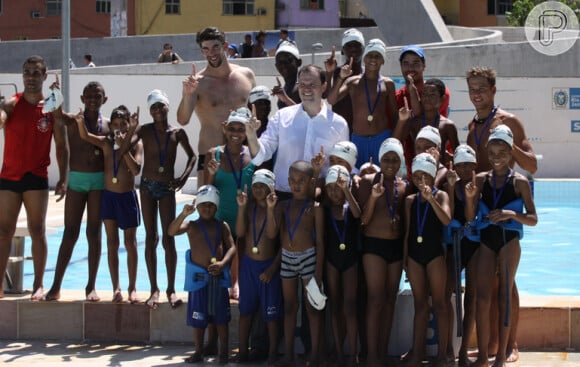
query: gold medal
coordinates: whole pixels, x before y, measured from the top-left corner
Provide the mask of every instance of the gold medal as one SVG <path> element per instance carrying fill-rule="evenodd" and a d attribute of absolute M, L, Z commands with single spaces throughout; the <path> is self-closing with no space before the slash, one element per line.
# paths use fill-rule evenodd
<path fill-rule="evenodd" d="M 259 250 L 258 247 L 253 247 L 252 249 L 252 253 L 254 254 L 258 254 Z"/>
<path fill-rule="evenodd" d="M 346 245 L 343 243 L 342 242 L 339 246 L 339 248 L 342 252 L 343 251 L 346 249 Z"/>
<path fill-rule="evenodd" d="M 112 179 L 112 183 L 115 184 L 119 181 L 118 180 L 117 177 L 113 177 Z"/>
<path fill-rule="evenodd" d="M 421 244 L 423 242 L 423 238 L 422 236 L 418 236 L 417 239 L 417 243 Z"/>
<path fill-rule="evenodd" d="M 373 115 L 368 115 L 367 120 L 368 122 L 372 122 L 374 118 Z"/>
<path fill-rule="evenodd" d="M 163 173 L 164 171 L 164 167 L 159 167 L 158 170 L 159 173 Z"/>
<path fill-rule="evenodd" d="M 213 256 L 210 260 L 210 263 L 213 264 L 217 262 L 217 259 L 214 257 Z"/>
<path fill-rule="evenodd" d="M 94 152 L 95 155 L 98 156 L 100 155 L 100 150 L 99 149 L 95 149 Z"/>

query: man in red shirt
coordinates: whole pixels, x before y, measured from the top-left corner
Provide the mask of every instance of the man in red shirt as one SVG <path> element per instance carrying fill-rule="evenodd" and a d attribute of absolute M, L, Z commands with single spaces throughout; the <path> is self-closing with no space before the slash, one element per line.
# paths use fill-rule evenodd
<path fill-rule="evenodd" d="M 0 276 L 4 277 L 11 248 L 12 238 L 15 232 L 19 212 L 23 203 L 26 211 L 29 232 L 32 242 L 32 253 L 34 265 L 34 282 L 31 300 L 36 301 L 43 299 L 43 279 L 47 255 L 47 242 L 45 232 L 45 222 L 48 203 L 48 167 L 50 163 L 50 155 L 51 141 L 54 136 L 57 161 L 59 168 L 59 179 L 54 192 L 62 199 L 66 191 L 67 166 L 69 153 L 66 137 L 66 129 L 60 119 L 62 112 L 59 106 L 55 106 L 54 99 L 61 93 L 55 92 L 46 101 L 42 91 L 43 84 L 47 77 L 46 66 L 43 58 L 39 56 L 31 56 L 23 63 L 23 75 L 24 93 L 18 93 L 0 106 L 0 129 L 3 128 L 5 137 L 3 163 L 0 175 L 0 201 L 2 205 L 0 212 Z M 58 107 L 46 113 L 45 103 Z M 4 291 L 0 281 L 0 298 L 4 297 Z M 58 80 L 52 87 L 58 87 Z"/>

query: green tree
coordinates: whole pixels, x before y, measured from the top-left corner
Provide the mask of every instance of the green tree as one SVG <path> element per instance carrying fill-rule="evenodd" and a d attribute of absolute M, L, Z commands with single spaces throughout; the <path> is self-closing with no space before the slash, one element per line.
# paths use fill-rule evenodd
<path fill-rule="evenodd" d="M 535 6 L 545 1 L 543 0 L 517 0 L 513 2 L 512 12 L 506 12 L 506 17 L 507 21 L 510 26 L 524 26 L 528 15 Z M 571 8 L 575 12 L 578 17 L 579 13 L 580 5 L 580 0 L 557 0 L 560 2 L 565 4 Z"/>

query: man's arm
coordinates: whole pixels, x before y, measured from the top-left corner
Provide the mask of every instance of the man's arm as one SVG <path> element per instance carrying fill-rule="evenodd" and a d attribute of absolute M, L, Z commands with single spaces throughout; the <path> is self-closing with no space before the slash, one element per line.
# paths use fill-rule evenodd
<path fill-rule="evenodd" d="M 517 117 L 512 115 L 508 117 L 504 120 L 504 124 L 508 126 L 511 129 L 514 136 L 513 153 L 513 157 L 516 163 L 523 169 L 533 174 L 537 171 L 537 160 L 532 147 L 527 138 L 523 124 Z"/>
<path fill-rule="evenodd" d="M 188 124 L 192 114 L 195 108 L 197 96 L 196 91 L 199 84 L 199 80 L 200 76 L 196 72 L 195 64 L 193 62 L 192 67 L 192 73 L 183 80 L 182 85 L 182 98 L 178 107 L 177 114 L 177 118 L 178 122 L 182 125 Z"/>
<path fill-rule="evenodd" d="M 4 126 L 6 122 L 14 107 L 15 99 L 11 98 L 7 103 L 1 94 L 0 95 L 0 129 L 4 128 Z"/>
<path fill-rule="evenodd" d="M 66 128 L 62 121 L 57 120 L 53 128 L 53 136 L 55 143 L 57 164 L 59 169 L 59 179 L 55 188 L 55 194 L 58 195 L 57 201 L 61 201 L 66 192 L 69 157 L 69 149 Z"/>

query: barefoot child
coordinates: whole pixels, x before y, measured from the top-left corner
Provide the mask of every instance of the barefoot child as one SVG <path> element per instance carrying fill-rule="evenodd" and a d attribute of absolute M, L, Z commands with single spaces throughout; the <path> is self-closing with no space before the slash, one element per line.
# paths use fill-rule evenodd
<path fill-rule="evenodd" d="M 451 215 L 447 193 L 433 187 L 437 168 L 436 160 L 429 153 L 421 153 L 414 158 L 412 165 L 412 174 L 413 182 L 419 191 L 415 194 L 410 195 L 405 199 L 406 231 L 404 253 L 404 262 L 407 275 L 411 285 L 414 303 L 413 344 L 412 350 L 405 358 L 404 367 L 420 367 L 425 354 L 425 344 L 429 314 L 429 295 L 431 295 L 432 303 L 435 313 L 438 329 L 438 353 L 433 366 L 446 366 L 447 340 L 448 335 L 447 306 L 445 299 L 446 269 L 445 258 L 445 250 L 442 243 L 443 227 L 449 224 L 451 220 Z"/>
<path fill-rule="evenodd" d="M 351 365 L 358 365 L 357 343 L 358 345 L 357 304 L 358 263 L 359 257 L 358 245 L 360 209 L 350 190 L 350 182 L 351 178 L 346 168 L 341 165 L 332 165 L 329 169 L 326 176 L 324 215 L 324 237 L 326 261 L 326 276 L 332 315 L 332 325 L 337 363 L 343 363 L 344 356 L 343 349 L 345 324 L 349 344 Z"/>
<path fill-rule="evenodd" d="M 468 367 L 469 362 L 467 354 L 469 345 L 469 337 L 472 333 L 475 325 L 475 299 L 476 255 L 479 248 L 479 232 L 474 221 L 468 223 L 465 218 L 465 185 L 470 182 L 477 165 L 476 153 L 470 146 L 463 144 L 455 148 L 453 164 L 447 173 L 446 191 L 448 195 L 453 218 L 451 224 L 446 228 L 445 237 L 447 248 L 446 260 L 447 266 L 447 275 L 446 298 L 448 305 L 448 319 L 449 323 L 448 334 L 448 357 L 455 357 L 452 342 L 455 331 L 453 328 L 454 322 L 451 298 L 453 292 L 455 292 L 456 300 L 461 298 L 461 270 L 465 268 L 465 288 L 463 312 L 463 322 L 460 317 L 461 307 L 456 307 L 457 319 L 462 338 L 459 354 L 459 366 Z"/>
<path fill-rule="evenodd" d="M 488 365 L 488 344 L 490 336 L 489 314 L 491 296 L 496 270 L 499 270 L 499 291 L 498 302 L 500 319 L 499 346 L 493 367 L 501 367 L 506 365 L 506 352 L 510 327 L 510 306 L 512 298 L 515 274 L 520 260 L 521 250 L 519 241 L 523 234 L 522 225 L 534 226 L 537 222 L 537 217 L 529 183 L 524 176 L 513 171 L 510 167 L 514 139 L 511 129 L 506 125 L 498 125 L 490 133 L 487 145 L 488 159 L 492 166 L 492 170 L 478 174 L 466 187 L 465 193 L 467 202 L 466 220 L 474 220 L 478 199 L 480 199 L 479 205 L 485 221 L 486 215 L 490 225 L 480 231 L 481 244 L 477 264 L 477 294 L 476 323 L 478 346 L 478 358 L 472 366 L 480 367 Z"/>
<path fill-rule="evenodd" d="M 84 210 L 87 210 L 86 233 L 88 245 L 88 279 L 85 291 L 86 300 L 93 302 L 100 301 L 95 289 L 95 285 L 101 254 L 101 199 L 104 186 L 104 164 L 102 150 L 80 138 L 74 115 L 63 114 L 63 120 L 67 126 L 67 135 L 70 151 L 74 152 L 69 158 L 69 177 L 67 193 L 65 200 L 65 227 L 56 265 L 53 283 L 45 298 L 48 301 L 58 300 L 64 275 L 71 258 L 75 244 L 78 239 Z M 89 82 L 84 88 L 81 97 L 84 107 L 83 115 L 88 131 L 100 136 L 109 136 L 109 120 L 101 115 L 100 108 L 107 100 L 103 86 L 98 82 Z"/>
<path fill-rule="evenodd" d="M 203 340 L 205 330 L 209 323 L 217 324 L 217 330 L 219 338 L 219 364 L 225 364 L 228 360 L 228 324 L 231 318 L 228 293 L 227 289 L 230 285 L 229 266 L 236 250 L 230 230 L 226 222 L 216 219 L 215 215 L 220 199 L 218 190 L 213 185 L 205 185 L 199 188 L 196 199 L 191 205 L 185 205 L 182 212 L 169 226 L 168 231 L 169 235 L 174 236 L 187 233 L 190 249 L 186 251 L 186 271 L 185 290 L 189 291 L 187 315 L 187 325 L 194 328 L 195 352 L 184 361 L 188 363 L 202 362 L 204 357 L 203 350 Z M 184 223 L 185 218 L 197 209 L 199 216 L 198 220 Z"/>
<path fill-rule="evenodd" d="M 145 256 L 151 289 L 146 305 L 152 309 L 157 309 L 159 302 L 159 289 L 157 281 L 157 247 L 159 240 L 157 218 L 158 214 L 161 221 L 162 239 L 162 245 L 165 252 L 165 260 L 167 275 L 167 286 L 166 293 L 169 304 L 173 308 L 178 307 L 183 301 L 176 296 L 175 289 L 175 276 L 177 261 L 177 257 L 174 237 L 167 234 L 168 225 L 175 219 L 175 210 L 176 206 L 175 191 L 180 189 L 185 183 L 194 165 L 196 158 L 185 131 L 181 128 L 175 128 L 168 123 L 169 100 L 166 94 L 159 90 L 154 90 L 148 94 L 147 103 L 154 122 L 136 127 L 136 137 L 142 141 L 144 153 L 144 163 L 140 186 L 140 198 L 146 235 L 145 244 Z M 178 178 L 174 178 L 174 168 L 178 144 L 182 147 L 187 157 L 186 167 L 183 172 Z"/>
<path fill-rule="evenodd" d="M 140 172 L 142 157 L 142 147 L 140 143 L 136 144 L 130 151 L 124 154 L 119 154 L 119 148 L 125 141 L 131 118 L 131 124 L 138 124 L 138 111 L 131 116 L 126 106 L 120 106 L 112 111 L 109 126 L 110 134 L 106 136 L 100 136 L 89 132 L 82 115 L 77 115 L 77 127 L 81 137 L 102 150 L 104 162 L 104 187 L 101 210 L 101 217 L 104 221 L 107 238 L 107 248 L 109 269 L 114 290 L 113 302 L 121 302 L 123 299 L 119 282 L 119 266 L 118 262 L 119 236 L 118 229 L 121 228 L 124 232 L 124 241 L 127 254 L 127 263 L 129 279 L 129 302 L 138 303 L 136 288 L 137 264 L 138 260 L 137 251 L 136 230 L 140 223 L 140 212 L 136 192 L 134 188 L 134 178 Z"/>
<path fill-rule="evenodd" d="M 396 139 L 388 138 L 382 144 L 379 151 L 380 172 L 363 176 L 360 186 L 359 195 L 359 201 L 363 211 L 361 222 L 363 227 L 362 246 L 363 260 L 368 296 L 366 313 L 367 317 L 367 338 L 368 346 L 367 365 L 372 366 L 381 365 L 382 352 L 386 355 L 388 347 L 397 296 L 402 272 L 403 248 L 403 205 L 408 186 L 399 176 L 401 168 L 405 167 L 402 144 Z"/>
<path fill-rule="evenodd" d="M 322 315 L 320 311 L 324 308 L 325 299 L 321 296 L 322 276 L 324 260 L 323 223 L 323 213 L 322 208 L 316 205 L 311 199 L 311 194 L 315 181 L 313 177 L 314 170 L 310 163 L 303 161 L 297 161 L 290 165 L 288 183 L 292 193 L 292 198 L 281 202 L 275 209 L 271 203 L 268 207 L 269 213 L 266 232 L 270 239 L 275 239 L 279 234 L 282 247 L 281 277 L 284 301 L 284 319 L 285 363 L 294 364 L 294 335 L 298 306 L 297 291 L 299 277 L 305 289 L 315 290 L 310 297 L 306 291 L 303 298 L 311 301 L 305 303 L 309 322 L 312 343 L 310 360 L 316 365 L 318 357 Z M 268 201 L 278 198 L 275 196 Z"/>
<path fill-rule="evenodd" d="M 241 240 L 239 244 L 240 258 L 240 272 L 239 277 L 240 291 L 239 308 L 240 312 L 239 331 L 240 350 L 239 357 L 239 362 L 247 362 L 249 358 L 248 340 L 254 316 L 260 308 L 262 317 L 267 324 L 269 344 L 268 359 L 268 364 L 273 365 L 277 356 L 278 322 L 282 314 L 282 288 L 280 274 L 281 251 L 276 240 L 268 238 L 265 232 L 267 221 L 268 204 L 272 204 L 272 210 L 276 203 L 272 199 L 274 194 L 275 175 L 270 171 L 263 168 L 254 173 L 252 181 L 251 194 L 252 199 L 249 206 L 247 194 L 243 191 L 238 194 L 237 202 L 239 207 L 236 225 Z"/>

